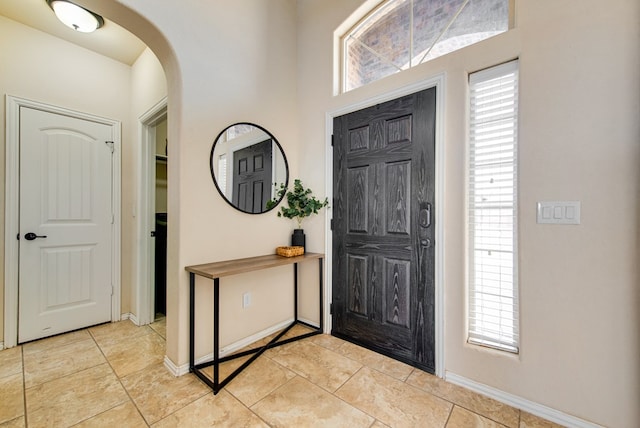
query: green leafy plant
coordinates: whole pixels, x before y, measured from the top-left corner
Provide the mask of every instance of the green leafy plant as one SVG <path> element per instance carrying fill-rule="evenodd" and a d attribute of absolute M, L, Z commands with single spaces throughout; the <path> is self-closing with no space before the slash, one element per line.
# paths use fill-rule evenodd
<path fill-rule="evenodd" d="M 303 219 L 317 213 L 322 208 L 328 206 L 328 198 L 325 198 L 323 202 L 312 195 L 312 190 L 304 187 L 300 179 L 295 179 L 293 189 L 289 190 L 284 184 L 280 185 L 275 198 L 267 202 L 267 209 L 273 208 L 286 195 L 287 206 L 283 205 L 277 213 L 278 217 L 283 217 L 296 220 L 298 224 L 298 228 L 301 228 Z"/>

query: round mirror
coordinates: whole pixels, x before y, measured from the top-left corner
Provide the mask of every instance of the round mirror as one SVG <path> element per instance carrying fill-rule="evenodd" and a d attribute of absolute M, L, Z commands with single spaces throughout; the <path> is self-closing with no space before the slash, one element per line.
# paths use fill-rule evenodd
<path fill-rule="evenodd" d="M 223 130 L 216 139 L 211 149 L 210 166 L 213 180 L 219 192 L 228 203 L 242 212 L 254 214 L 263 213 L 273 208 L 276 204 L 267 209 L 267 202 L 277 197 L 277 192 L 281 184 L 288 185 L 288 163 L 280 145 L 273 135 L 260 126 L 250 123 L 236 123 Z"/>

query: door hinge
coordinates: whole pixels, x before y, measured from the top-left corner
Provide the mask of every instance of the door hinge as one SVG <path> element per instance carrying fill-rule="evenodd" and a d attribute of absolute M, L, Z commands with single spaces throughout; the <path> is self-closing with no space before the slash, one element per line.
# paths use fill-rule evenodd
<path fill-rule="evenodd" d="M 335 136 L 336 135 L 332 134 L 331 139 L 331 145 L 333 148 L 334 144 Z"/>
<path fill-rule="evenodd" d="M 151 237 L 156 237 L 156 231 L 151 231 L 150 234 Z"/>
<path fill-rule="evenodd" d="M 330 221 L 330 230 L 333 230 L 334 228 L 334 221 L 332 218 Z"/>
<path fill-rule="evenodd" d="M 333 314 L 333 303 L 330 303 L 329 308 L 329 313 L 332 314 Z"/>
<path fill-rule="evenodd" d="M 113 225 L 115 222 L 115 216 L 113 213 L 111 216 L 111 224 Z"/>
<path fill-rule="evenodd" d="M 110 149 L 112 154 L 113 154 L 115 149 L 114 148 L 114 142 L 112 141 L 105 141 L 105 145 L 106 143 L 107 145 Z"/>

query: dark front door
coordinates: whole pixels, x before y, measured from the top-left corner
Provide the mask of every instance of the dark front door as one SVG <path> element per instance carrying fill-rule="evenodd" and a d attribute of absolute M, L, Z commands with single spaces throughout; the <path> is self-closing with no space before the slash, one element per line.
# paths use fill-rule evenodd
<path fill-rule="evenodd" d="M 272 140 L 270 139 L 264 141 L 234 152 L 233 189 L 233 204 L 241 210 L 250 213 L 260 213 L 264 211 L 267 201 L 271 198 L 272 174 Z"/>
<path fill-rule="evenodd" d="M 333 281 L 332 334 L 431 372 L 435 372 L 434 283 L 434 217 L 435 87 L 334 119 Z"/>

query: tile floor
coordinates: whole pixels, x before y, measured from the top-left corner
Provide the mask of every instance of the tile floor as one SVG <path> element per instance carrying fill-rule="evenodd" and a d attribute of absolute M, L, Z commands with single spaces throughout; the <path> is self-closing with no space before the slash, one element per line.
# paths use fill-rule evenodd
<path fill-rule="evenodd" d="M 328 335 L 320 335 L 268 350 L 217 395 L 191 374 L 176 378 L 163 366 L 165 328 L 164 319 L 148 326 L 138 327 L 128 321 L 102 325 L 30 343 L 0 352 L 0 427 L 189 427 L 212 426 L 243 427 L 509 427 L 554 427 L 558 426 L 488 398 L 451 384 L 414 368 Z M 238 358 L 220 370 L 222 375 L 242 363 Z"/>

